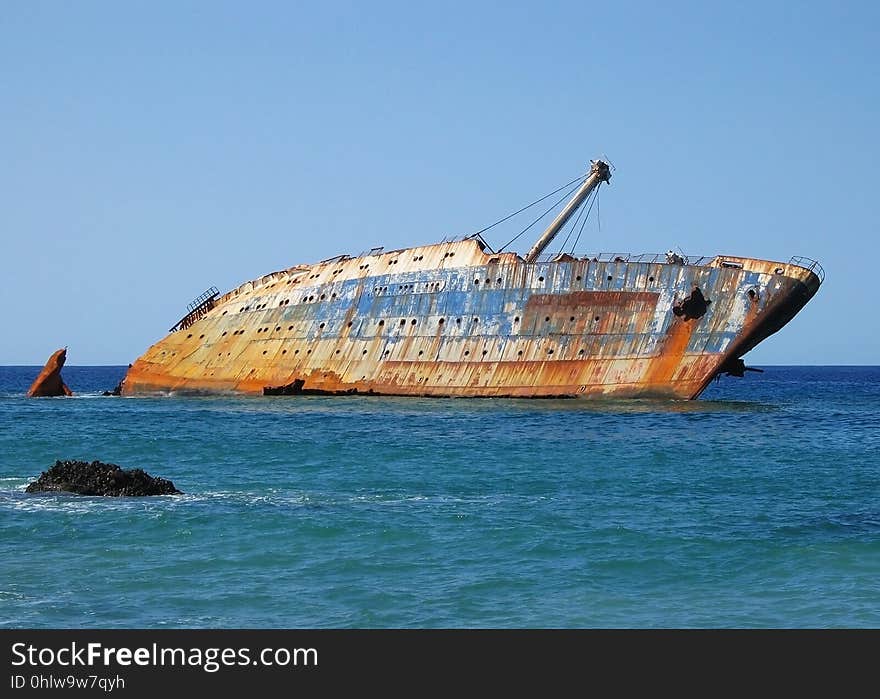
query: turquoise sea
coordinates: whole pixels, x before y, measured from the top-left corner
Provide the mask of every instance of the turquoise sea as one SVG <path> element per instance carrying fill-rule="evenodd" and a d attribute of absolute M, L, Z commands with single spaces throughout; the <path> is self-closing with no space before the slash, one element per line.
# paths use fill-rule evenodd
<path fill-rule="evenodd" d="M 629 627 L 880 627 L 880 367 L 766 367 L 766 373 L 721 379 L 693 402 L 452 399 L 400 399 L 379 397 L 127 398 L 101 397 L 124 375 L 125 367 L 67 367 L 63 372 L 76 397 L 26 400 L 24 393 L 40 367 L 0 367 L 0 626 L 8 628 Z M 186 495 L 131 499 L 26 494 L 23 488 L 58 459 L 103 460 L 171 479 Z"/>

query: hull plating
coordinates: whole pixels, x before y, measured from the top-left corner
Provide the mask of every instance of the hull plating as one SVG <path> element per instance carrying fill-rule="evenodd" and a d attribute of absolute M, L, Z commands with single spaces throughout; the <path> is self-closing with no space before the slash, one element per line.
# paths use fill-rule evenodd
<path fill-rule="evenodd" d="M 265 388 L 295 384 L 307 392 L 340 391 L 423 396 L 590 396 L 695 398 L 722 368 L 787 323 L 818 289 L 821 279 L 802 265 L 721 256 L 700 265 L 572 259 L 527 264 L 516 253 L 488 254 L 474 239 L 352 258 L 342 257 L 266 275 L 220 297 L 189 326 L 175 331 L 153 346 L 129 368 L 122 393 L 209 392 L 262 393 Z M 708 303 L 693 315 L 679 310 L 696 286 Z"/>

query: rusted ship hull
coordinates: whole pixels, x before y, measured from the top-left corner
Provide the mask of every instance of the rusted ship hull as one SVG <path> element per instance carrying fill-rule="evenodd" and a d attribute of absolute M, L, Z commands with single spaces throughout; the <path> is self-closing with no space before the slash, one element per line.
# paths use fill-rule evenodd
<path fill-rule="evenodd" d="M 587 396 L 696 398 L 719 372 L 736 369 L 738 358 L 789 321 L 819 289 L 822 268 L 799 260 L 786 263 L 721 256 L 691 264 L 668 263 L 661 256 L 576 259 L 565 255 L 553 261 L 527 262 L 515 253 L 494 254 L 474 238 L 435 245 L 333 259 L 280 271 L 246 283 L 225 295 L 207 298 L 131 366 L 123 385 L 123 394 L 174 393 L 354 392 L 394 395 L 443 396 L 583 397 Z"/>

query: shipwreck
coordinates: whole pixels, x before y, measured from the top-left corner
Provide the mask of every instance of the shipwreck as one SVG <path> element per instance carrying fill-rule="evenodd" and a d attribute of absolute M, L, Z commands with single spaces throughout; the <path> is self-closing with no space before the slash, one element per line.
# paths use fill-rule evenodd
<path fill-rule="evenodd" d="M 819 262 L 798 256 L 784 262 L 729 255 L 693 259 L 677 254 L 547 255 L 546 248 L 568 225 L 576 226 L 589 201 L 612 176 L 608 162 L 598 159 L 558 203 L 563 206 L 526 254 L 492 249 L 480 233 L 449 241 L 390 251 L 378 247 L 357 256 L 342 255 L 313 264 L 301 264 L 248 281 L 223 295 L 213 287 L 196 299 L 170 331 L 132 364 L 121 387 L 124 395 L 159 393 L 336 394 L 360 393 L 423 396 L 550 397 L 637 397 L 696 398 L 719 373 L 740 376 L 747 370 L 742 356 L 788 323 L 818 290 L 825 276 Z"/>

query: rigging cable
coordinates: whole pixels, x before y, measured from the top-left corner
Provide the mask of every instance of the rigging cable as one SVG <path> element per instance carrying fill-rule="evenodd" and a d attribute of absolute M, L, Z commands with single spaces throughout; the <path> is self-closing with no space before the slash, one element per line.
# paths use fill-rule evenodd
<path fill-rule="evenodd" d="M 580 185 L 575 183 L 575 186 L 570 188 L 567 192 L 524 229 L 515 236 L 498 250 L 499 253 L 515 241 L 542 219 L 562 202 L 570 196 Z M 573 182 L 581 181 L 586 178 L 578 178 L 578 180 L 574 180 Z"/>
<path fill-rule="evenodd" d="M 602 181 L 597 186 L 595 196 L 590 204 L 589 208 L 587 211 L 580 229 L 576 238 L 572 246 L 572 253 L 577 245 L 582 232 L 585 225 L 588 219 L 591 210 L 593 205 L 598 201 L 599 195 L 599 191 L 601 187 Z M 597 209 L 597 217 L 598 215 L 598 207 Z"/>
<path fill-rule="evenodd" d="M 583 213 L 584 207 L 582 206 L 578 208 L 576 217 L 566 222 L 566 228 L 568 228 L 568 232 L 557 253 L 557 255 L 562 253 L 578 223 Z M 573 225 L 568 225 L 573 223 Z"/>
<path fill-rule="evenodd" d="M 559 254 L 563 252 L 573 232 L 577 229 L 578 223 L 580 221 L 581 217 L 586 209 L 585 205 L 581 205 L 578 209 L 578 213 L 573 222 L 573 224 L 570 228 L 557 254 Z M 590 196 L 595 196 L 592 192 Z"/>
<path fill-rule="evenodd" d="M 566 188 L 579 181 L 583 181 L 587 175 L 581 175 L 576 178 L 528 205 L 516 211 L 471 235 L 478 235 L 506 221 L 520 213 L 543 201 Z"/>

